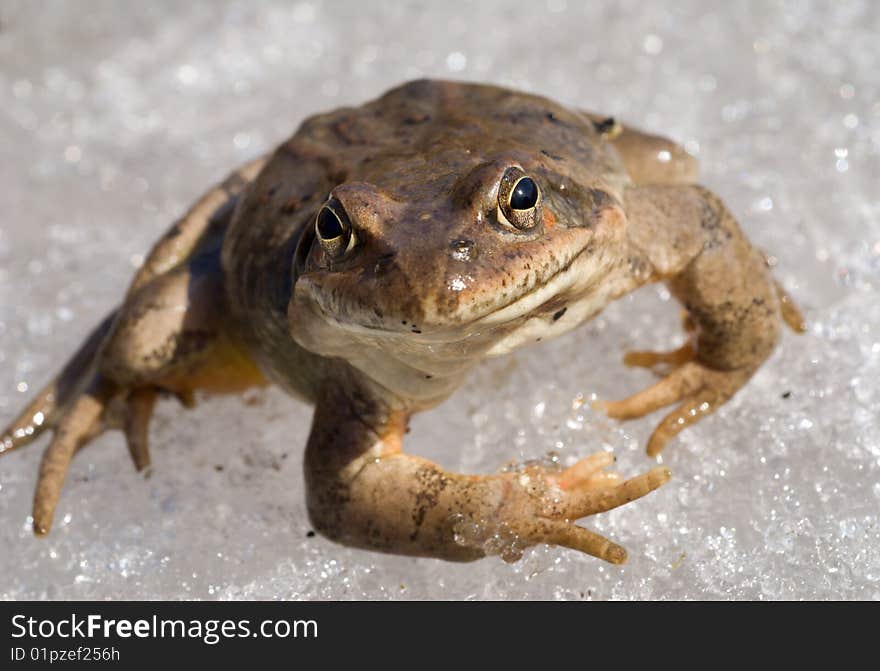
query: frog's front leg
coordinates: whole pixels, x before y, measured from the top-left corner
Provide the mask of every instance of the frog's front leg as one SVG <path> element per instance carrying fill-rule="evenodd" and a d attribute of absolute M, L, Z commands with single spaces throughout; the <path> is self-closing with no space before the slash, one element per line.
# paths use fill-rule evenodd
<path fill-rule="evenodd" d="M 461 561 L 473 560 L 488 554 L 498 554 L 510 562 L 519 558 L 526 547 L 542 543 L 566 546 L 617 564 L 626 560 L 625 549 L 573 522 L 580 518 L 615 508 L 651 492 L 669 479 L 668 469 L 658 468 L 626 481 L 604 470 L 614 460 L 607 452 L 587 458 L 566 470 L 554 471 L 536 467 L 488 476 L 469 476 L 447 471 L 429 461 L 402 453 L 401 444 L 408 416 L 348 384 L 326 388 L 319 395 L 305 462 L 309 514 L 316 529 L 336 542 L 380 551 Z"/>
<path fill-rule="evenodd" d="M 662 420 L 648 441 L 648 455 L 657 455 L 674 435 L 724 404 L 745 384 L 775 348 L 783 321 L 796 330 L 802 330 L 803 321 L 796 307 L 771 276 L 763 255 L 750 244 L 719 197 L 699 186 L 653 186 L 631 187 L 625 194 L 629 239 L 635 254 L 645 260 L 657 279 L 665 281 L 674 296 L 685 306 L 691 331 L 691 342 L 671 353 L 638 352 L 628 355 L 627 363 L 652 367 L 662 363 L 673 368 L 659 383 L 624 400 L 599 404 L 611 417 L 622 419 L 640 417 L 668 405 L 680 404 Z"/>

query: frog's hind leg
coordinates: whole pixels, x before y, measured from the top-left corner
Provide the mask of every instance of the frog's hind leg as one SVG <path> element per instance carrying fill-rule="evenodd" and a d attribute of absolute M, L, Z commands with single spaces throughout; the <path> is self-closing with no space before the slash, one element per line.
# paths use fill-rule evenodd
<path fill-rule="evenodd" d="M 698 175 L 698 161 L 681 146 L 668 138 L 643 132 L 620 123 L 612 117 L 607 117 L 587 112 L 597 131 L 611 143 L 618 152 L 633 183 L 641 185 L 650 184 L 691 184 L 696 182 Z"/>
<path fill-rule="evenodd" d="M 47 429 L 54 428 L 60 416 L 77 395 L 90 381 L 97 358 L 98 351 L 112 325 L 117 313 L 114 311 L 95 328 L 71 359 L 66 363 L 61 372 L 44 387 L 40 391 L 27 406 L 0 434 L 0 454 L 22 447 L 36 439 Z"/>
<path fill-rule="evenodd" d="M 715 371 L 693 361 L 678 367 L 654 385 L 623 400 L 598 402 L 595 407 L 604 410 L 609 417 L 622 420 L 639 418 L 669 405 L 679 403 L 678 407 L 666 416 L 651 435 L 646 449 L 648 456 L 655 456 L 659 454 L 671 438 L 684 429 L 710 414 L 727 401 L 740 389 L 751 376 L 752 370 Z"/>
<path fill-rule="evenodd" d="M 49 383 L 0 436 L 0 455 L 28 443 L 48 428 L 55 433 L 43 456 L 34 502 L 34 530 L 39 536 L 49 531 L 67 471 L 74 454 L 107 429 L 122 429 L 136 468 L 141 471 L 149 465 L 148 428 L 156 397 L 167 390 L 190 407 L 194 391 L 231 392 L 266 383 L 242 346 L 222 328 L 226 316 L 223 278 L 219 260 L 220 246 L 238 197 L 266 161 L 262 157 L 238 170 L 224 182 L 208 192 L 155 246 L 129 288 L 124 303 L 93 332 L 56 379 Z"/>
<path fill-rule="evenodd" d="M 683 345 L 675 349 L 667 351 L 637 350 L 627 352 L 623 359 L 624 364 L 630 367 L 638 367 L 650 369 L 657 374 L 662 376 L 695 359 L 697 355 L 697 344 L 698 328 L 689 314 L 685 311 L 682 319 L 683 327 L 688 339 Z M 807 329 L 806 321 L 802 313 L 792 298 L 779 282 L 775 281 L 776 291 L 779 301 L 782 319 L 790 329 L 797 333 L 804 333 Z"/>
<path fill-rule="evenodd" d="M 199 247 L 211 242 L 211 232 L 223 233 L 230 220 L 238 198 L 255 178 L 267 161 L 268 156 L 262 156 L 238 168 L 223 181 L 210 189 L 156 242 L 133 279 L 128 294 L 133 293 L 157 277 L 186 262 Z"/>
<path fill-rule="evenodd" d="M 633 182 L 637 184 L 688 184 L 696 182 L 699 170 L 698 161 L 681 146 L 665 137 L 648 134 L 632 129 L 624 128 L 620 135 L 613 141 Z"/>
<path fill-rule="evenodd" d="M 43 454 L 33 503 L 33 528 L 36 535 L 44 535 L 49 531 L 60 494 L 71 460 L 76 451 L 104 431 L 102 417 L 113 392 L 112 385 L 108 385 L 96 379 L 85 391 L 74 400 L 58 422 L 51 442 Z"/>
<path fill-rule="evenodd" d="M 688 313 L 685 330 L 689 332 L 690 343 L 671 353 L 641 352 L 629 355 L 625 362 L 653 368 L 661 364 L 670 369 L 658 383 L 623 400 L 595 404 L 617 419 L 635 419 L 670 405 L 676 407 L 663 418 L 648 441 L 648 455 L 657 456 L 667 442 L 685 428 L 718 409 L 741 389 L 777 346 L 783 322 L 798 332 L 803 330 L 803 318 L 794 303 L 770 274 L 763 255 L 748 242 L 735 220 L 719 198 L 700 186 L 650 186 L 627 189 L 627 215 L 630 221 L 629 236 L 636 254 L 643 254 Z"/>
<path fill-rule="evenodd" d="M 148 427 L 157 396 L 164 391 L 187 398 L 196 390 L 220 392 L 236 391 L 265 382 L 240 346 L 221 327 L 223 311 L 222 277 L 217 269 L 197 270 L 184 266 L 159 276 L 130 295 L 120 309 L 117 319 L 100 348 L 92 378 L 64 410 L 54 427 L 55 434 L 43 457 L 34 503 L 34 532 L 41 536 L 49 531 L 66 474 L 74 454 L 107 429 L 123 430 L 131 459 L 139 472 L 149 466 Z"/>
<path fill-rule="evenodd" d="M 85 389 L 72 402 L 59 419 L 52 440 L 43 454 L 33 504 L 33 528 L 36 535 L 45 535 L 50 529 L 65 478 L 74 454 L 108 429 L 119 428 L 123 430 L 130 454 L 137 470 L 141 471 L 148 467 L 150 462 L 147 439 L 147 432 L 158 390 L 149 387 L 127 390 L 97 374 Z"/>
<path fill-rule="evenodd" d="M 43 388 L 25 409 L 0 435 L 0 455 L 30 443 L 48 429 L 55 434 L 44 454 L 34 504 L 34 529 L 37 534 L 46 533 L 51 525 L 51 520 L 70 461 L 74 453 L 109 428 L 123 428 L 133 461 L 137 469 L 142 470 L 150 464 L 146 438 L 148 425 L 157 392 L 156 388 L 146 387 L 129 390 L 118 386 L 97 372 L 105 345 L 119 311 L 114 311 L 94 330 L 58 375 Z"/>
<path fill-rule="evenodd" d="M 238 197 L 255 177 L 268 159 L 264 155 L 238 168 L 223 181 L 207 191 L 166 233 L 154 246 L 133 280 L 127 294 L 132 295 L 160 276 L 185 263 L 190 256 L 210 241 L 212 231 L 221 234 L 228 223 Z M 113 311 L 93 331 L 58 375 L 43 388 L 28 405 L 0 434 L 0 455 L 26 445 L 36 439 L 47 429 L 53 429 L 66 408 L 92 379 L 99 352 L 116 319 L 118 311 Z M 191 391 L 183 390 L 176 395 L 187 406 L 191 406 Z"/>
<path fill-rule="evenodd" d="M 677 348 L 667 351 L 637 350 L 626 352 L 622 362 L 629 367 L 638 367 L 650 369 L 657 375 L 665 375 L 676 368 L 694 359 L 696 354 L 697 325 L 687 311 L 682 310 L 682 326 L 687 338 L 684 344 Z"/>
<path fill-rule="evenodd" d="M 137 470 L 142 471 L 149 467 L 150 461 L 148 442 L 148 430 L 153 411 L 158 394 L 157 389 L 150 387 L 144 387 L 133 390 L 126 401 L 126 411 L 124 417 L 123 430 L 130 455 Z"/>

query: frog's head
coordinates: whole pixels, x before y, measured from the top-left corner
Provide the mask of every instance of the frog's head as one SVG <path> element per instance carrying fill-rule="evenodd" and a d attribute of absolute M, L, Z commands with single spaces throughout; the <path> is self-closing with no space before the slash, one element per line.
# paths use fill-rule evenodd
<path fill-rule="evenodd" d="M 393 142 L 347 168 L 346 180 L 331 189 L 311 220 L 296 252 L 295 318 L 290 319 L 295 338 L 310 349 L 351 359 L 350 348 L 363 344 L 377 347 L 433 370 L 442 363 L 505 351 L 524 341 L 540 339 L 543 326 L 550 333 L 563 330 L 589 309 L 590 296 L 608 297 L 610 270 L 621 265 L 625 222 L 611 158 L 605 156 L 589 121 L 540 99 L 518 97 L 516 108 L 489 120 L 449 115 L 442 124 L 435 122 L 412 142 Z M 522 117 L 525 103 L 536 105 L 540 102 L 538 118 Z"/>

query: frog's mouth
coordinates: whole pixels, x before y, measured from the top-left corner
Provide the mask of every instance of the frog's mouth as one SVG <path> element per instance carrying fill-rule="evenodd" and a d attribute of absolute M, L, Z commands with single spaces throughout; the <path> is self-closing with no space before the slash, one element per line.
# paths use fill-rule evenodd
<path fill-rule="evenodd" d="M 502 355 L 523 345 L 564 333 L 595 314 L 610 300 L 624 292 L 621 283 L 626 281 L 626 274 L 614 272 L 621 267 L 616 261 L 621 255 L 592 251 L 596 248 L 589 241 L 573 249 L 572 257 L 566 263 L 552 270 L 532 288 L 496 305 L 481 305 L 482 310 L 468 312 L 467 305 L 441 319 L 426 315 L 415 331 L 410 322 L 403 326 L 401 318 L 388 315 L 383 319 L 371 322 L 342 317 L 322 304 L 316 287 L 299 286 L 303 300 L 307 300 L 316 319 L 322 326 L 310 337 L 299 342 L 306 348 L 326 355 L 342 357 L 359 368 L 377 376 L 377 366 L 383 370 L 416 372 L 424 380 L 447 379 L 461 374 L 482 358 Z"/>
<path fill-rule="evenodd" d="M 374 341 L 387 339 L 405 347 L 405 342 L 418 347 L 420 342 L 429 346 L 460 344 L 473 340 L 490 339 L 498 330 L 510 325 L 514 326 L 532 317 L 550 320 L 564 308 L 573 294 L 589 293 L 588 285 L 594 281 L 595 273 L 589 272 L 582 261 L 588 256 L 591 245 L 589 241 L 577 249 L 568 261 L 537 281 L 534 287 L 499 305 L 482 306 L 483 310 L 477 311 L 470 307 L 476 298 L 462 304 L 455 313 L 445 316 L 423 316 L 416 330 L 411 322 L 395 318 L 370 323 L 357 319 L 341 319 L 339 314 L 327 308 L 320 299 L 314 300 L 315 306 L 326 322 L 336 325 L 352 335 Z"/>
<path fill-rule="evenodd" d="M 562 298 L 578 285 L 578 274 L 574 269 L 589 247 L 587 244 L 581 249 L 566 263 L 530 290 L 523 293 L 504 304 L 476 318 L 472 323 L 489 326 L 520 321 L 523 317 L 544 312 L 543 307 L 548 304 L 559 304 Z"/>

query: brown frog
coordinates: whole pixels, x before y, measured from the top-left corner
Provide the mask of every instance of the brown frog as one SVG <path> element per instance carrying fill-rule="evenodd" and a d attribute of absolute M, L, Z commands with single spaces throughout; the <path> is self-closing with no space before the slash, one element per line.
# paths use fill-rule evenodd
<path fill-rule="evenodd" d="M 157 396 L 168 392 L 191 406 L 194 392 L 235 392 L 272 382 L 317 406 L 305 455 L 308 508 L 314 528 L 337 542 L 382 551 L 466 561 L 494 553 L 513 561 L 529 546 L 543 543 L 567 546 L 618 564 L 626 559 L 625 549 L 573 522 L 642 497 L 669 480 L 662 466 L 626 481 L 607 469 L 613 459 L 607 452 L 587 457 L 567 469 L 533 466 L 482 477 L 454 473 L 400 450 L 410 415 L 443 402 L 481 360 L 569 330 L 597 314 L 608 302 L 649 282 L 664 282 L 685 308 L 689 344 L 671 353 L 631 352 L 626 363 L 666 370 L 667 375 L 644 392 L 601 406 L 613 418 L 634 418 L 674 404 L 649 440 L 648 453 L 655 456 L 672 437 L 731 398 L 773 351 L 783 321 L 801 330 L 802 318 L 718 197 L 694 183 L 697 163 L 675 143 L 539 97 L 492 86 L 423 80 L 406 84 L 367 104 L 313 117 L 273 153 L 243 167 L 205 195 L 159 240 L 134 278 L 122 305 L 102 322 L 63 369 L 0 437 L 0 452 L 9 452 L 52 428 L 54 435 L 41 463 L 33 510 L 34 532 L 48 533 L 69 463 L 76 451 L 107 428 L 122 428 L 137 469 L 148 467 L 147 428 Z"/>

